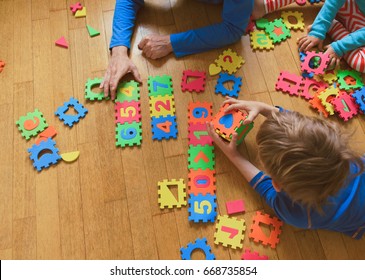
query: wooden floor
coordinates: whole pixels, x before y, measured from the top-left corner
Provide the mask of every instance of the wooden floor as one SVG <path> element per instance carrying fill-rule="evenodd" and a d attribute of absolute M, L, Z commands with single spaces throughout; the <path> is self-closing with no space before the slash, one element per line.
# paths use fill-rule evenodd
<path fill-rule="evenodd" d="M 181 93 L 180 84 L 183 69 L 206 70 L 224 49 L 178 59 L 173 56 L 157 61 L 146 60 L 136 46 L 142 37 L 152 32 L 168 34 L 206 25 L 220 20 L 221 6 L 206 5 L 195 1 L 149 1 L 139 15 L 138 24 L 133 41 L 132 56 L 143 78 L 141 90 L 143 141 L 141 148 L 115 148 L 114 104 L 110 101 L 91 103 L 84 100 L 84 88 L 87 78 L 102 77 L 108 64 L 114 0 L 85 0 L 81 2 L 87 7 L 87 18 L 74 19 L 69 7 L 73 0 L 0 0 L 0 59 L 6 62 L 5 70 L 0 74 L 0 147 L 0 259 L 180 259 L 179 249 L 198 238 L 206 237 L 217 259 L 240 259 L 243 250 L 228 249 L 214 244 L 214 224 L 193 224 L 188 222 L 188 208 L 161 211 L 157 202 L 157 182 L 164 179 L 183 178 L 187 183 L 187 106 L 190 101 L 209 101 L 214 103 L 213 109 L 216 113 L 224 97 L 214 95 L 216 77 L 207 78 L 206 92 L 202 94 Z M 267 102 L 310 115 L 316 114 L 304 100 L 275 92 L 274 85 L 281 69 L 299 74 L 299 62 L 295 40 L 304 32 L 292 32 L 292 38 L 268 52 L 252 52 L 248 35 L 230 47 L 244 57 L 247 63 L 236 73 L 244 79 L 239 98 Z M 275 250 L 255 243 L 245 237 L 244 246 L 266 255 L 271 259 L 365 259 L 365 239 L 357 241 L 335 232 L 303 230 L 284 225 L 279 244 Z M 39 173 L 33 167 L 27 150 L 34 142 L 34 138 L 27 142 L 20 134 L 15 125 L 17 119 L 36 108 L 40 109 L 49 124 L 55 126 L 58 133 L 55 139 L 60 152 L 79 150 L 81 154 L 77 162 L 70 164 L 64 162 Z M 146 80 L 149 75 L 170 74 L 173 80 L 179 134 L 178 139 L 160 142 L 152 141 Z M 256 209 L 272 213 L 258 195 L 254 192 L 220 151 L 216 149 L 217 199 L 219 214 L 226 214 L 225 201 L 244 198 L 247 212 L 235 217 L 245 219 L 249 230 Z M 78 98 L 89 110 L 88 115 L 71 129 L 66 128 L 54 115 L 56 109 L 72 96 Z M 365 124 L 363 115 L 343 125 L 355 131 L 352 145 L 361 152 L 365 151 Z M 258 118 L 254 128 L 240 147 L 241 151 L 257 164 L 255 140 L 257 129 L 264 119 Z M 311 23 L 319 6 L 295 7 L 304 12 L 306 23 Z M 70 44 L 69 49 L 55 47 L 54 41 L 64 35 Z M 86 23 L 102 32 L 100 36 L 90 38 L 86 29 Z M 203 254 L 197 251 L 192 258 L 202 258 Z M 269 19 L 281 16 L 275 12 Z"/>

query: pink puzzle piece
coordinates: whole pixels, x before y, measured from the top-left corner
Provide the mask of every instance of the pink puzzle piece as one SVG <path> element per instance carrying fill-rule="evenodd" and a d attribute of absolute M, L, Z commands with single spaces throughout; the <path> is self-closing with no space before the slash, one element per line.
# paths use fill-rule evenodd
<path fill-rule="evenodd" d="M 232 201 L 226 202 L 226 206 L 227 212 L 228 214 L 232 214 L 236 213 L 245 212 L 245 210 L 244 201 L 242 200 L 234 200 L 236 201 Z"/>
<path fill-rule="evenodd" d="M 76 13 L 77 10 L 82 10 L 83 7 L 82 6 L 80 2 L 76 2 L 78 3 L 72 4 L 71 3 L 70 8 L 72 12 L 72 13 Z"/>
<path fill-rule="evenodd" d="M 62 37 L 58 39 L 55 43 L 56 45 L 64 48 L 68 48 L 68 44 L 65 39 L 63 35 Z"/>
<path fill-rule="evenodd" d="M 254 251 L 252 252 L 248 249 L 246 249 L 244 254 L 242 254 L 241 259 L 244 260 L 268 260 L 268 256 L 264 255 L 261 255 L 260 257 L 259 253 Z"/>

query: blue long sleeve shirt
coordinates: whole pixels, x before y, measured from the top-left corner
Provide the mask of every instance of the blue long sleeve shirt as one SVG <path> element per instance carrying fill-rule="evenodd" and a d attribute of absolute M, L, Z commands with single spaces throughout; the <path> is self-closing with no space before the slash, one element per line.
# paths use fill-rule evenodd
<path fill-rule="evenodd" d="M 333 20 L 341 7 L 345 4 L 346 0 L 326 0 L 323 6 L 317 16 L 313 24 L 309 35 L 323 40 L 330 27 Z M 331 43 L 332 48 L 333 48 L 337 55 L 342 56 L 349 51 L 356 49 L 360 47 L 365 46 L 365 26 L 364 28 L 359 29 L 340 40 Z M 365 15 L 365 1 L 361 0 L 352 0 L 355 1 L 361 12 Z"/>
<path fill-rule="evenodd" d="M 215 4 L 223 2 L 222 22 L 204 27 L 175 34 L 171 34 L 170 38 L 173 50 L 176 56 L 180 57 L 191 54 L 207 51 L 213 49 L 222 47 L 238 41 L 244 33 L 249 22 L 253 7 L 253 0 L 205 0 L 201 2 L 211 3 Z M 129 48 L 136 17 L 138 11 L 144 4 L 144 0 L 117 0 L 114 13 L 113 26 L 113 34 L 111 39 L 110 48 L 117 46 L 125 46 Z"/>

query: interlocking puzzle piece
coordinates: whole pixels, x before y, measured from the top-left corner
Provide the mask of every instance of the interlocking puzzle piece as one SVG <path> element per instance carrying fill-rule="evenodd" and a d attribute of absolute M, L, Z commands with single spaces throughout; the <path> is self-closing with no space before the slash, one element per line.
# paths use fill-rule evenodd
<path fill-rule="evenodd" d="M 332 85 L 323 91 L 318 95 L 318 97 L 321 101 L 322 104 L 325 108 L 329 115 L 334 115 L 334 108 L 332 104 L 331 102 L 330 104 L 330 98 L 331 96 L 335 97 L 339 96 L 339 88 Z"/>
<path fill-rule="evenodd" d="M 301 70 L 302 72 L 306 71 L 308 73 L 312 73 L 316 75 L 319 75 L 324 74 L 325 70 L 326 69 L 330 59 L 328 54 L 324 53 L 317 53 L 313 51 L 307 51 L 304 60 L 301 64 Z M 316 64 L 310 64 L 315 62 L 312 60 L 316 60 L 316 63 L 319 63 L 317 67 Z M 317 57 L 321 58 L 319 60 L 315 58 Z M 311 67 L 311 65 L 313 66 L 315 67 Z"/>
<path fill-rule="evenodd" d="M 216 195 L 206 194 L 207 195 L 198 194 L 196 197 L 194 194 L 190 194 L 190 196 L 188 200 L 189 206 L 188 210 L 189 214 L 188 220 L 190 221 L 194 221 L 196 223 L 200 222 L 200 221 L 205 223 L 208 222 L 214 222 L 217 215 L 216 208 L 217 207 L 216 200 Z"/>
<path fill-rule="evenodd" d="M 39 137 L 34 144 L 39 145 L 40 142 L 43 141 L 47 140 L 48 138 L 52 138 L 57 135 L 57 132 L 53 126 L 50 126 L 47 128 L 38 135 Z"/>
<path fill-rule="evenodd" d="M 212 145 L 213 141 L 211 137 L 209 136 L 206 125 L 205 123 L 189 123 L 188 129 L 189 133 L 188 135 L 189 143 L 190 144 L 195 146 L 196 145 Z"/>
<path fill-rule="evenodd" d="M 242 248 L 242 243 L 244 239 L 244 233 L 246 229 L 245 223 L 245 219 L 238 219 L 224 215 L 223 216 L 219 215 L 217 219 L 216 227 L 216 231 L 214 234 L 215 244 L 221 244 L 225 247 L 231 246 L 231 249 Z"/>
<path fill-rule="evenodd" d="M 228 50 L 223 51 L 223 54 L 219 56 L 219 58 L 215 60 L 215 63 L 219 66 L 225 71 L 226 71 L 230 74 L 234 73 L 245 63 L 244 59 L 235 52 L 230 49 L 226 49 Z"/>
<path fill-rule="evenodd" d="M 357 115 L 358 111 L 358 106 L 354 98 L 346 93 L 344 93 L 333 99 L 332 102 L 333 105 L 335 110 L 344 121 L 347 121 Z"/>
<path fill-rule="evenodd" d="M 64 103 L 64 105 L 59 107 L 55 113 L 55 115 L 59 117 L 60 120 L 64 122 L 64 124 L 72 128 L 74 124 L 79 122 L 81 118 L 84 118 L 88 112 L 88 110 L 81 104 L 80 104 L 78 100 L 72 97 L 71 97 L 69 101 Z M 66 114 L 70 107 L 73 107 L 75 112 L 76 112 L 76 115 L 72 115 Z"/>
<path fill-rule="evenodd" d="M 289 93 L 290 95 L 294 95 L 298 96 L 301 92 L 302 84 L 304 79 L 300 76 L 295 75 L 285 71 L 281 71 L 276 84 L 275 87 L 276 90 L 279 90 L 285 93 Z"/>
<path fill-rule="evenodd" d="M 182 79 L 181 88 L 183 92 L 187 91 L 192 92 L 197 92 L 197 93 L 201 92 L 205 90 L 206 72 L 195 71 L 189 70 L 184 70 Z"/>
<path fill-rule="evenodd" d="M 48 127 L 48 125 L 45 120 L 42 113 L 37 109 L 35 109 L 34 112 L 28 112 L 26 116 L 21 116 L 17 122 L 16 123 L 21 134 L 26 140 L 28 140 L 32 137 L 37 136 L 38 133 L 43 131 L 44 129 Z"/>
<path fill-rule="evenodd" d="M 0 74 L 2 72 L 5 66 L 5 62 L 1 60 L 0 61 Z"/>
<path fill-rule="evenodd" d="M 252 223 L 251 227 L 251 231 L 249 234 L 249 238 L 253 239 L 253 241 L 257 243 L 262 242 L 263 245 L 270 245 L 272 249 L 276 248 L 276 247 L 279 242 L 279 236 L 281 233 L 281 227 L 283 224 L 282 220 L 281 222 L 277 217 L 271 217 L 267 214 L 265 214 L 259 211 L 257 211 Z M 272 226 L 273 228 L 270 232 L 269 237 L 265 234 L 260 226 L 262 224 L 270 226 L 268 227 Z"/>
<path fill-rule="evenodd" d="M 205 255 L 205 260 L 215 260 L 215 256 L 211 251 L 211 247 L 207 244 L 207 240 L 206 238 L 202 238 L 202 239 L 197 238 L 194 243 L 189 243 L 186 248 L 183 247 L 180 249 L 181 255 L 182 260 L 191 260 L 191 257 L 194 250 L 199 249 L 203 251 Z"/>
<path fill-rule="evenodd" d="M 261 18 L 255 21 L 256 25 L 256 28 L 259 29 L 264 30 L 267 24 L 269 24 L 269 20 L 265 18 Z"/>
<path fill-rule="evenodd" d="M 302 6 L 306 4 L 307 0 L 295 0 L 298 5 Z"/>
<path fill-rule="evenodd" d="M 88 25 L 86 25 L 88 32 L 90 37 L 94 37 L 100 35 L 100 31 L 99 31 Z"/>
<path fill-rule="evenodd" d="M 190 102 L 188 106 L 188 122 L 193 124 L 210 122 L 211 121 L 212 111 L 212 103 L 210 102 Z"/>
<path fill-rule="evenodd" d="M 309 0 L 310 3 L 313 4 L 319 3 L 323 0 Z"/>
<path fill-rule="evenodd" d="M 123 102 L 116 102 L 115 105 L 115 113 L 116 123 L 123 123 L 127 122 L 129 123 L 136 122 L 140 122 L 141 118 L 140 109 L 140 102 L 138 101 L 127 101 Z"/>
<path fill-rule="evenodd" d="M 311 93 L 312 90 L 314 95 L 317 92 L 322 91 L 328 87 L 328 84 L 324 83 L 325 82 L 320 82 L 313 79 L 305 78 L 303 81 L 303 85 L 302 90 L 300 94 L 300 96 L 304 97 L 305 99 L 309 100 L 313 98 L 313 96 Z"/>
<path fill-rule="evenodd" d="M 73 13 L 75 14 L 78 10 L 82 10 L 83 7 L 82 6 L 80 2 L 76 2 L 78 3 L 72 4 L 71 3 L 70 8 L 72 12 Z"/>
<path fill-rule="evenodd" d="M 364 86 L 361 75 L 360 73 L 354 70 L 338 70 L 337 74 L 339 87 L 341 89 L 347 90 L 346 91 L 354 89 L 358 89 Z M 346 80 L 347 77 L 347 82 Z"/>
<path fill-rule="evenodd" d="M 152 134 L 153 132 L 152 138 L 153 140 L 157 140 L 161 141 L 163 139 L 177 138 L 178 131 L 177 128 L 176 117 L 174 116 L 168 116 L 164 117 L 163 116 L 159 117 L 152 117 Z"/>
<path fill-rule="evenodd" d="M 122 147 L 131 146 L 137 146 L 141 145 L 142 139 L 142 130 L 141 123 L 139 122 L 135 122 L 131 123 L 122 123 L 124 124 L 117 123 L 116 132 L 116 146 Z"/>
<path fill-rule="evenodd" d="M 189 162 L 188 167 L 190 169 L 195 169 L 193 170 L 202 169 L 209 169 L 213 170 L 215 166 L 214 146 L 206 145 L 203 146 L 199 145 L 196 146 L 190 145 L 189 146 L 188 155 L 189 153 L 188 162 Z"/>
<path fill-rule="evenodd" d="M 304 62 L 305 56 L 306 58 L 306 53 L 304 52 L 299 52 L 299 57 L 301 62 Z"/>
<path fill-rule="evenodd" d="M 304 24 L 303 13 L 296 11 L 283 11 L 281 14 L 281 16 L 285 25 L 290 29 L 297 30 L 304 30 Z M 291 23 L 289 20 L 289 18 L 294 18 L 296 22 L 297 23 Z"/>
<path fill-rule="evenodd" d="M 101 78 L 96 78 L 92 79 L 88 79 L 85 85 L 85 99 L 92 100 L 90 101 L 98 100 L 109 99 L 109 97 L 104 97 L 104 92 L 95 92 L 91 89 L 100 85 L 103 79 Z"/>
<path fill-rule="evenodd" d="M 360 110 L 364 113 L 365 113 L 365 85 L 364 87 L 359 90 L 358 90 L 354 93 L 353 93 L 352 97 L 354 97 L 355 101 L 359 106 Z"/>
<path fill-rule="evenodd" d="M 326 118 L 330 115 L 329 114 L 326 110 L 326 109 L 322 104 L 320 98 L 319 100 L 319 95 L 321 92 L 322 91 L 318 91 L 318 92 L 314 94 L 314 96 L 309 102 L 312 108 L 316 109 L 318 112 Z"/>
<path fill-rule="evenodd" d="M 215 170 L 205 169 L 206 170 L 200 169 L 195 170 L 193 169 L 189 169 L 188 177 L 189 179 L 188 186 L 189 188 L 187 193 L 196 195 L 200 194 L 204 195 L 209 194 L 214 195 L 216 190 L 216 188 L 215 181 L 216 183 L 215 174 Z"/>
<path fill-rule="evenodd" d="M 260 256 L 258 252 L 251 252 L 248 248 L 247 250 L 246 248 L 245 253 L 242 254 L 241 259 L 244 260 L 267 260 L 269 259 L 268 256 L 264 255 Z"/>
<path fill-rule="evenodd" d="M 57 40 L 56 39 L 55 45 L 65 48 L 68 48 L 68 44 L 64 36 L 62 36 L 62 37 Z"/>
<path fill-rule="evenodd" d="M 61 158 L 58 153 L 59 151 L 55 146 L 56 142 L 50 138 L 46 139 L 48 140 L 42 141 L 41 141 L 39 145 L 34 144 L 31 148 L 27 149 L 30 154 L 30 159 L 33 160 L 33 166 L 40 172 L 43 168 L 47 168 L 51 165 L 57 164 L 57 163 Z"/>
<path fill-rule="evenodd" d="M 84 7 L 80 10 L 76 11 L 75 15 L 75 19 L 76 18 L 86 17 L 86 7 Z"/>
<path fill-rule="evenodd" d="M 303 72 L 302 73 L 302 77 L 305 78 L 313 78 L 314 76 L 314 74 L 312 73 L 308 73 L 305 71 Z"/>
<path fill-rule="evenodd" d="M 174 115 L 175 113 L 175 108 L 174 97 L 169 95 L 164 95 L 166 96 L 150 96 L 149 100 L 150 112 L 151 117 L 156 117 L 163 116 L 165 117 L 169 115 Z"/>
<path fill-rule="evenodd" d="M 156 77 L 149 76 L 148 79 L 148 84 L 149 96 L 157 96 L 172 95 L 173 93 L 172 79 L 171 76 L 165 75 L 161 76 L 154 76 Z"/>
<path fill-rule="evenodd" d="M 269 23 L 265 25 L 265 32 L 270 35 L 269 36 L 274 44 L 279 43 L 291 37 L 290 31 L 284 23 L 282 19 L 276 19 L 272 22 L 269 22 Z"/>
<path fill-rule="evenodd" d="M 73 162 L 77 160 L 80 154 L 80 151 L 72 151 L 74 152 L 63 153 L 60 155 L 63 161 L 64 161 L 68 163 L 69 163 Z"/>
<path fill-rule="evenodd" d="M 175 207 L 180 208 L 187 205 L 186 196 L 186 186 L 183 179 L 176 180 L 176 179 L 169 180 L 165 179 L 165 180 L 158 182 L 159 189 L 158 192 L 159 197 L 158 200 L 161 209 L 164 209 L 166 207 L 171 208 Z M 170 189 L 173 186 L 177 186 L 178 197 L 176 199 Z"/>
<path fill-rule="evenodd" d="M 219 74 L 221 72 L 222 68 L 214 63 L 213 63 L 209 65 L 209 72 L 210 76 L 213 76 Z"/>
<path fill-rule="evenodd" d="M 226 208 L 228 215 L 238 213 L 245 212 L 245 207 L 244 202 L 241 198 L 240 200 L 238 200 L 226 202 Z"/>
<path fill-rule="evenodd" d="M 329 84 L 334 83 L 338 79 L 337 75 L 338 69 L 333 69 L 331 70 L 327 70 L 322 76 L 323 80 Z"/>
<path fill-rule="evenodd" d="M 250 33 L 250 37 L 251 45 L 252 49 L 257 50 L 267 50 L 274 49 L 274 46 L 271 39 L 270 38 L 263 30 L 254 30 L 254 31 Z"/>
<path fill-rule="evenodd" d="M 225 73 L 220 73 L 215 88 L 215 93 L 218 94 L 222 94 L 223 96 L 238 97 L 238 94 L 240 90 L 240 88 L 242 84 L 242 78 L 240 77 L 236 77 L 232 75 Z M 225 85 L 226 82 L 233 82 L 233 84 L 232 89 L 227 89 Z"/>
<path fill-rule="evenodd" d="M 122 82 L 118 84 L 116 97 L 115 102 L 134 101 L 139 101 L 140 99 L 140 94 L 139 83 L 135 81 L 132 80 L 127 82 Z"/>

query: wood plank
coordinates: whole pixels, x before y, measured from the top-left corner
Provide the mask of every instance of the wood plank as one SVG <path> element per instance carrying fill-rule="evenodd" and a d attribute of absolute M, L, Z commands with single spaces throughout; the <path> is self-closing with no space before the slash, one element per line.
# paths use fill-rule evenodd
<path fill-rule="evenodd" d="M 14 260 L 29 260 L 37 258 L 37 253 L 36 218 L 34 217 L 26 217 L 28 218 L 18 219 L 13 221 L 13 244 L 12 246 L 13 256 L 12 256 Z"/>
<path fill-rule="evenodd" d="M 67 0 L 66 9 L 67 12 L 68 26 L 69 31 L 77 29 L 79 29 L 83 31 L 83 33 L 88 34 L 88 32 L 86 26 L 86 18 L 94 15 L 91 12 L 90 14 L 88 4 L 84 2 L 80 2 L 83 7 L 86 7 L 87 14 L 86 17 L 76 18 L 74 12 L 73 14 L 69 6 L 74 4 L 78 1 L 71 0 Z"/>
<path fill-rule="evenodd" d="M 0 250 L 0 259 L 3 260 L 11 260 L 13 259 L 12 254 L 12 248 L 8 248 L 10 249 L 4 249 Z"/>
<path fill-rule="evenodd" d="M 363 238 L 359 240 L 352 239 L 351 237 L 344 235 L 342 235 L 343 240 L 347 250 L 348 258 L 350 260 L 363 260 L 365 255 L 365 239 Z"/>
<path fill-rule="evenodd" d="M 33 22 L 35 20 L 47 19 L 49 18 L 50 2 L 54 2 L 55 1 L 43 0 L 31 0 L 31 4 L 32 18 Z"/>
<path fill-rule="evenodd" d="M 326 259 L 333 260 L 338 260 L 349 259 L 348 253 L 341 233 L 333 232 L 325 230 L 319 230 L 317 231 L 326 257 Z M 336 246 L 332 245 L 336 244 Z"/>
<path fill-rule="evenodd" d="M 301 231 L 295 232 L 295 237 L 301 253 L 303 259 L 307 260 L 326 259 L 326 255 L 325 254 L 322 245 L 321 247 L 321 242 L 316 231 L 310 230 L 305 230 Z"/>
<path fill-rule="evenodd" d="M 102 9 L 104 12 L 114 10 L 115 6 L 115 1 L 113 0 L 101 0 L 102 8 Z"/>

